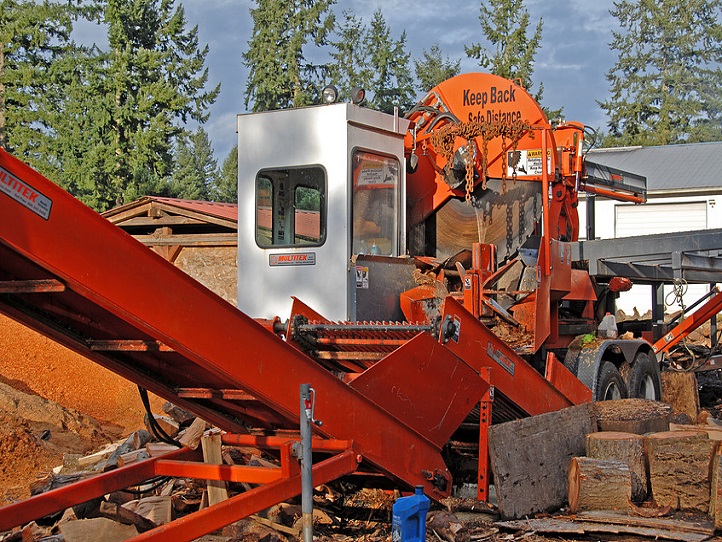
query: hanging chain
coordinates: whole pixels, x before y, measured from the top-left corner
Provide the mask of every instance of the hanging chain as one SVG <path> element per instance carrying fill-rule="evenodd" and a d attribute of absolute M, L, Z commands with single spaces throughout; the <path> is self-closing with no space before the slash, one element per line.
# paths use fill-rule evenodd
<path fill-rule="evenodd" d="M 509 166 L 507 155 L 507 140 L 511 141 L 512 179 L 516 181 L 517 167 L 516 153 L 519 141 L 527 131 L 533 139 L 533 134 L 530 123 L 521 120 L 513 122 L 495 122 L 489 123 L 479 120 L 447 125 L 432 134 L 430 141 L 440 155 L 446 159 L 445 172 L 450 173 L 456 137 L 461 137 L 467 141 L 466 145 L 462 152 L 465 166 L 465 199 L 467 203 L 471 203 L 471 195 L 475 187 L 474 174 L 477 148 L 480 152 L 480 168 L 481 188 L 485 191 L 488 174 L 488 142 L 497 137 L 502 136 L 502 193 L 506 193 L 506 187 L 507 171 Z M 479 139 L 481 143 L 480 147 L 473 141 Z"/>
<path fill-rule="evenodd" d="M 471 201 L 471 195 L 474 190 L 474 160 L 476 153 L 476 147 L 472 141 L 468 141 L 465 151 L 466 182 L 465 189 L 465 200 L 468 205 Z M 482 186 L 484 189 L 486 183 L 485 178 L 482 181 Z"/>

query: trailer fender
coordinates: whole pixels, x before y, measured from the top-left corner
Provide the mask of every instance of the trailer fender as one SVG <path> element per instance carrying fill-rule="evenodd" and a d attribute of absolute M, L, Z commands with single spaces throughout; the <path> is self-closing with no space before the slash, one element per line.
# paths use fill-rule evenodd
<path fill-rule="evenodd" d="M 624 381 L 630 397 L 638 396 L 640 387 L 646 389 L 646 398 L 660 399 L 661 379 L 659 372 L 659 367 L 650 344 L 643 340 L 596 339 L 585 344 L 584 336 L 579 336 L 571 343 L 564 359 L 564 364 L 577 378 L 594 392 L 597 388 L 601 369 L 605 362 L 610 362 L 616 367 Z M 654 389 L 654 397 L 649 397 Z"/>

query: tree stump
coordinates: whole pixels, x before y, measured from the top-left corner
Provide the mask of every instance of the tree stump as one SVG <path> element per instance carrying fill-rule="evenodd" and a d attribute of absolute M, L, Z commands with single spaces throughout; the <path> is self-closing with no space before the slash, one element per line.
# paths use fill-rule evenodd
<path fill-rule="evenodd" d="M 597 417 L 599 431 L 615 431 L 642 434 L 653 432 L 668 431 L 672 408 L 667 404 L 651 400 L 631 398 L 616 400 L 595 402 L 594 406 Z"/>
<path fill-rule="evenodd" d="M 662 373 L 662 396 L 664 401 L 672 406 L 675 411 L 687 414 L 691 420 L 696 420 L 698 415 L 699 407 L 699 401 L 697 379 L 695 373 L 691 372 L 680 372 L 666 371 Z"/>
<path fill-rule="evenodd" d="M 628 510 L 632 489 L 632 475 L 628 465 L 620 461 L 607 460 L 584 457 L 574 457 L 571 462 L 568 477 L 568 499 L 571 513 L 586 510 Z"/>
<path fill-rule="evenodd" d="M 644 437 L 636 434 L 623 432 L 600 432 L 587 435 L 586 448 L 586 456 L 592 458 L 606 460 L 620 461 L 628 465 L 631 473 L 632 481 L 632 490 L 631 499 L 635 502 L 643 502 L 646 498 L 649 488 L 647 459 L 644 446 Z"/>
<path fill-rule="evenodd" d="M 709 479 L 710 463 L 716 448 L 716 442 L 708 440 L 703 433 L 676 431 L 656 433 L 646 437 L 646 445 L 649 464 L 650 481 L 653 497 L 659 506 L 669 505 L 677 509 L 708 513 L 710 501 L 710 483 Z"/>
<path fill-rule="evenodd" d="M 711 498 L 710 502 L 709 515 L 714 521 L 716 530 L 722 529 L 722 454 L 721 456 L 722 449 L 718 447 L 715 454 L 713 460 L 711 480 Z"/>

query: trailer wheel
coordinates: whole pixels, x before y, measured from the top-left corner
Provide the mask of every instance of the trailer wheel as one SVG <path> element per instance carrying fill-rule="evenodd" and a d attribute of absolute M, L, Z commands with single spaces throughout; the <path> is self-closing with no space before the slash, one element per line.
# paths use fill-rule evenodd
<path fill-rule="evenodd" d="M 606 360 L 601 366 L 598 377 L 595 396 L 595 400 L 600 401 L 626 398 L 628 395 L 627 388 L 622 377 L 614 364 Z"/>
<path fill-rule="evenodd" d="M 661 378 L 659 366 L 647 353 L 641 352 L 636 355 L 629 374 L 629 391 L 630 397 L 654 400 L 661 400 Z"/>

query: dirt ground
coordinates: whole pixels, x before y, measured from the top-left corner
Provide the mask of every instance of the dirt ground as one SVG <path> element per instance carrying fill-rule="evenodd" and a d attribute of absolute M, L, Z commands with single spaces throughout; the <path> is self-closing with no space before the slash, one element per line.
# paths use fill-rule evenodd
<path fill-rule="evenodd" d="M 119 439 L 137 429 L 143 427 L 144 411 L 136 385 L 16 322 L 0 315 L 0 505 L 29 497 L 28 482 L 62 464 L 64 454 L 87 453 L 105 443 Z M 152 396 L 151 403 L 154 412 L 161 412 L 162 399 Z"/>

